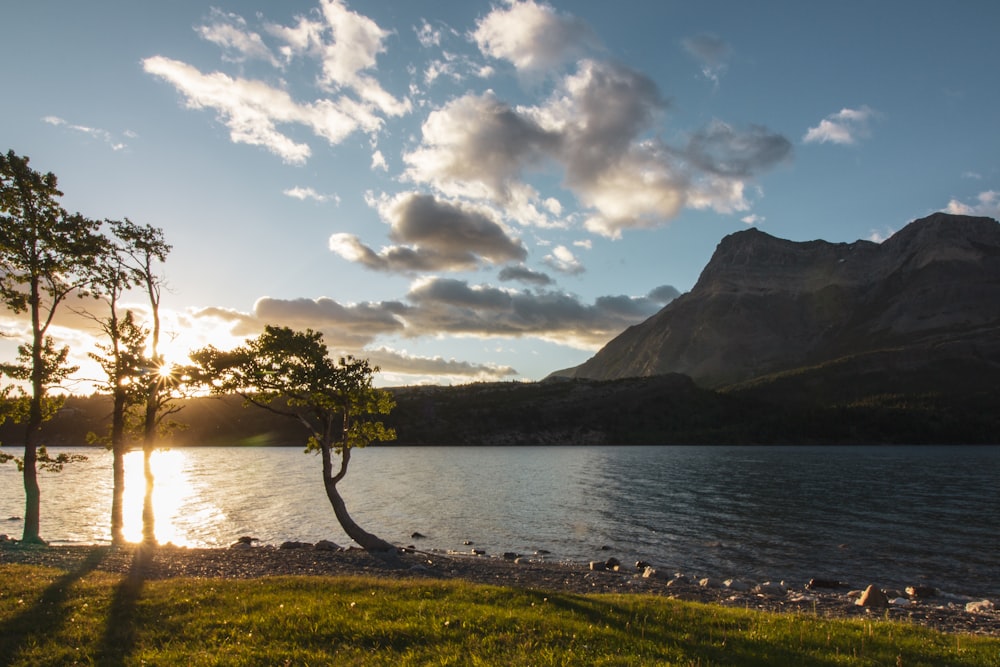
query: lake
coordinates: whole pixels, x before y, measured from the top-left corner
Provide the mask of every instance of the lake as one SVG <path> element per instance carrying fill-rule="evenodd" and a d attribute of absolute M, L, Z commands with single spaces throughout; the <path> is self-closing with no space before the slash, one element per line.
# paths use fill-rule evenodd
<path fill-rule="evenodd" d="M 856 586 L 877 583 L 883 586 L 932 585 L 951 593 L 1000 598 L 1000 447 L 565 447 L 477 448 L 382 446 L 356 451 L 341 488 L 353 516 L 362 527 L 392 542 L 424 549 L 467 551 L 474 547 L 489 553 L 551 551 L 550 559 L 583 562 L 617 556 L 624 564 L 642 558 L 667 571 L 752 581 L 783 580 L 801 584 L 813 577 L 843 580 Z M 156 452 L 158 540 L 193 547 L 228 545 L 241 535 L 257 536 L 263 544 L 328 539 L 347 545 L 323 491 L 319 458 L 292 447 L 210 448 L 175 448 Z M 111 455 L 102 449 L 77 447 L 91 458 L 58 474 L 42 473 L 42 536 L 54 543 L 108 543 L 111 500 Z M 24 490 L 15 466 L 0 466 L 0 532 L 20 537 Z M 129 453 L 126 530 L 130 539 L 139 540 L 142 491 L 141 452 Z M 427 537 L 411 540 L 414 531 Z"/>

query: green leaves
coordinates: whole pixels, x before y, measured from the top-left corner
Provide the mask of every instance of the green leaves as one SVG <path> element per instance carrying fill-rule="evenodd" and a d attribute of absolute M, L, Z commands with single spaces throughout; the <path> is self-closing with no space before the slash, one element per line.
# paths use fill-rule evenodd
<path fill-rule="evenodd" d="M 389 393 L 373 388 L 373 376 L 378 370 L 366 360 L 347 356 L 335 362 L 331 359 L 321 333 L 310 330 L 296 331 L 290 328 L 268 325 L 261 335 L 228 352 L 209 346 L 190 355 L 196 366 L 187 374 L 216 394 L 234 393 L 243 396 L 247 402 L 301 421 L 310 430 L 307 451 L 315 451 L 325 446 L 336 449 L 362 447 L 373 442 L 395 439 L 395 433 L 380 422 L 371 420 L 372 415 L 388 414 L 395 405 Z"/>

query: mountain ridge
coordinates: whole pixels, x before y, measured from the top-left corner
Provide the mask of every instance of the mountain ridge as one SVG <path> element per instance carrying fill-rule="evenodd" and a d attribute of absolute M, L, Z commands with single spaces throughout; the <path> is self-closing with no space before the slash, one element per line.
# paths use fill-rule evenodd
<path fill-rule="evenodd" d="M 990 218 L 938 213 L 911 223 L 882 243 L 866 242 L 788 241 L 751 228 L 724 237 L 691 291 L 682 295 L 644 322 L 629 328 L 580 366 L 556 374 L 599 381 L 682 372 L 704 387 L 717 388 L 788 370 L 882 350 L 905 350 L 935 359 L 976 357 L 995 365 L 1000 359 L 1000 225 Z"/>

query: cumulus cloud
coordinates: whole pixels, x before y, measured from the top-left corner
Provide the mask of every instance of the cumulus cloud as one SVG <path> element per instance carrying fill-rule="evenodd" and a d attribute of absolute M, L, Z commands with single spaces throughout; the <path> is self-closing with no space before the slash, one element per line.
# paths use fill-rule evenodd
<path fill-rule="evenodd" d="M 368 268 L 386 272 L 453 271 L 475 268 L 483 261 L 494 264 L 525 260 L 527 252 L 522 242 L 512 237 L 489 209 L 459 202 L 442 201 L 432 196 L 410 192 L 373 202 L 382 217 L 390 226 L 389 238 L 398 244 L 376 252 L 362 243 L 356 236 L 340 233 L 332 235 L 329 242 L 330 249 L 345 259 L 362 264 Z"/>
<path fill-rule="evenodd" d="M 111 133 L 103 129 L 70 123 L 61 117 L 50 115 L 42 118 L 43 122 L 56 127 L 60 127 L 83 134 L 106 144 L 115 152 L 127 149 L 127 143 L 117 140 Z M 126 131 L 124 135 L 132 139 L 137 136 L 134 132 Z"/>
<path fill-rule="evenodd" d="M 585 269 L 581 263 L 567 247 L 560 245 L 555 247 L 551 253 L 543 258 L 543 262 L 558 272 L 571 275 L 576 275 L 585 272 Z"/>
<path fill-rule="evenodd" d="M 570 15 L 559 13 L 547 3 L 537 3 L 533 0 L 508 0 L 504 6 L 497 6 L 486 16 L 480 20 L 471 35 L 482 53 L 495 58 L 508 60 L 520 71 L 527 73 L 545 72 L 572 60 L 591 49 L 599 47 L 599 41 L 589 26 L 581 20 Z"/>
<path fill-rule="evenodd" d="M 726 213 L 748 209 L 744 191 L 746 181 L 787 158 L 792 148 L 788 140 L 757 125 L 742 131 L 718 121 L 690 135 L 687 145 L 671 146 L 649 136 L 667 105 L 654 82 L 643 75 L 620 65 L 584 60 L 541 106 L 512 108 L 491 93 L 461 96 L 430 115 L 422 128 L 422 144 L 403 156 L 408 165 L 406 177 L 449 195 L 489 200 L 503 204 L 509 216 L 523 224 L 554 226 L 549 215 L 561 213 L 561 204 L 541 199 L 537 191 L 522 180 L 530 169 L 561 169 L 565 184 L 585 208 L 584 223 L 588 231 L 615 238 L 625 229 L 656 227 L 676 216 L 683 207 L 709 208 Z"/>
<path fill-rule="evenodd" d="M 804 143 L 831 143 L 845 145 L 852 145 L 870 135 L 870 122 L 877 116 L 877 112 L 866 105 L 864 105 L 858 109 L 845 108 L 824 118 L 818 125 L 809 129 L 803 137 Z"/>
<path fill-rule="evenodd" d="M 498 279 L 503 282 L 514 281 L 541 286 L 551 285 L 553 282 L 552 278 L 547 274 L 530 269 L 523 265 L 514 265 L 512 266 L 505 266 L 498 274 Z"/>
<path fill-rule="evenodd" d="M 682 40 L 682 46 L 687 52 L 698 60 L 702 67 L 701 71 L 703 76 L 717 86 L 727 67 L 727 60 L 730 54 L 730 47 L 724 40 L 714 34 L 704 33 Z"/>
<path fill-rule="evenodd" d="M 513 195 L 513 191 L 524 187 L 519 178 L 524 168 L 541 162 L 545 155 L 554 149 L 557 136 L 545 131 L 529 118 L 497 99 L 492 90 L 481 95 L 469 94 L 454 100 L 429 114 L 422 126 L 422 144 L 403 156 L 408 166 L 406 177 L 412 181 L 430 184 L 445 194 L 508 201 Z"/>
<path fill-rule="evenodd" d="M 955 199 L 950 200 L 944 210 L 948 213 L 963 215 L 992 217 L 996 219 L 1000 219 L 1000 192 L 990 190 L 979 193 L 976 197 L 976 202 L 973 204 L 967 204 Z"/>

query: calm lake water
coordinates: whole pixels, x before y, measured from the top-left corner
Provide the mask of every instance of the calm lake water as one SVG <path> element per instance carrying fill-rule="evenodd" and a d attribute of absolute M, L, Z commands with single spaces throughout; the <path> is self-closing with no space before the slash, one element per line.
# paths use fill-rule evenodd
<path fill-rule="evenodd" d="M 1000 447 L 716 447 L 533 447 L 515 448 L 375 447 L 356 451 L 342 489 L 353 516 L 363 527 L 392 542 L 427 549 L 469 551 L 466 540 L 489 553 L 550 551 L 553 559 L 585 562 L 615 556 L 626 562 L 643 559 L 669 571 L 758 581 L 783 579 L 800 584 L 813 577 L 836 578 L 857 585 L 901 586 L 927 583 L 951 593 L 1000 598 Z M 228 545 L 241 535 L 253 535 L 267 545 L 289 540 L 346 542 L 323 491 L 319 459 L 296 448 L 185 448 L 157 452 L 157 510 L 159 541 L 194 547 Z M 91 460 L 42 477 L 42 536 L 55 543 L 107 543 L 112 457 L 102 449 L 85 449 Z M 15 467 L 0 465 L 0 532 L 20 537 L 23 508 L 23 489 Z M 128 455 L 127 531 L 132 539 L 139 539 L 142 486 L 141 453 Z M 416 542 L 409 536 L 416 530 L 427 537 Z"/>

